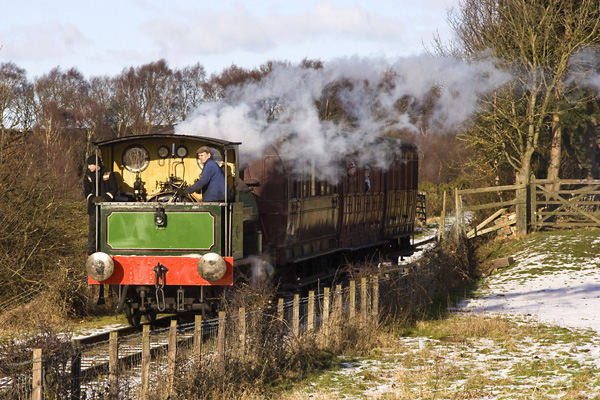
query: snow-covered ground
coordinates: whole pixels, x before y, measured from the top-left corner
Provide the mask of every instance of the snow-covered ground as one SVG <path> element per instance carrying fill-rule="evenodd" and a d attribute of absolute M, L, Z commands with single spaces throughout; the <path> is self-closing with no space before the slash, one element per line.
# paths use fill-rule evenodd
<path fill-rule="evenodd" d="M 459 305 L 458 309 L 482 311 L 489 313 L 499 313 L 532 316 L 541 322 L 573 328 L 591 328 L 600 334 L 600 246 L 600 231 L 595 230 L 587 231 L 580 231 L 567 234 L 563 232 L 530 239 L 526 250 L 521 251 L 513 255 L 515 264 L 499 271 L 484 279 L 474 298 L 466 299 Z"/>
<path fill-rule="evenodd" d="M 395 398 L 418 399 L 438 398 L 443 399 L 595 399 L 600 397 L 600 318 L 600 230 L 578 230 L 534 235 L 526 240 L 522 250 L 512 254 L 515 263 L 494 273 L 483 280 L 472 297 L 461 301 L 455 311 L 460 315 L 497 314 L 533 328 L 539 335 L 535 337 L 515 337 L 511 340 L 472 337 L 459 342 L 448 342 L 427 337 L 399 337 L 398 347 L 374 357 L 355 358 L 344 363 L 340 370 L 326 373 L 312 381 L 309 387 L 297 392 L 299 399 L 303 396 L 319 399 L 356 399 Z M 413 261 L 421 255 L 416 254 L 404 262 Z M 556 324 L 568 329 L 555 330 Z"/>

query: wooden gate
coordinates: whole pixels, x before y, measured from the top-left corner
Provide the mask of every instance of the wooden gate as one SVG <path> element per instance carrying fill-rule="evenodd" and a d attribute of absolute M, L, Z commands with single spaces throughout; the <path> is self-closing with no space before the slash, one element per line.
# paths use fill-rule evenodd
<path fill-rule="evenodd" d="M 458 235 L 465 235 L 469 238 L 501 229 L 511 225 L 516 225 L 518 234 L 523 237 L 528 231 L 543 229 L 547 227 L 558 228 L 600 227 L 600 180 L 563 180 L 557 181 L 532 179 L 530 185 L 515 185 L 459 190 L 455 191 L 456 210 L 459 221 L 464 221 L 465 212 L 490 209 L 492 214 L 467 233 L 464 229 L 464 222 L 456 225 Z M 491 201 L 480 198 L 485 194 L 497 194 L 501 201 Z M 505 214 L 514 214 L 514 218 L 498 219 Z"/>
<path fill-rule="evenodd" d="M 554 181 L 533 179 L 530 185 L 531 198 L 530 211 L 531 216 L 530 227 L 533 231 L 548 227 L 555 227 L 559 228 L 600 226 L 600 180 L 566 180 Z"/>

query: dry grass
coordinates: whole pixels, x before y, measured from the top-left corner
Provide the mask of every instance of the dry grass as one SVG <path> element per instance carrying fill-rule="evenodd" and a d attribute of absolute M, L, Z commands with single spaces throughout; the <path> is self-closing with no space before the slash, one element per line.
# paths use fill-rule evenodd
<path fill-rule="evenodd" d="M 600 381 L 596 355 L 600 350 L 600 339 L 592 332 L 578 332 L 539 324 L 534 321 L 512 321 L 506 318 L 467 314 L 454 314 L 449 319 L 421 321 L 414 325 L 411 335 L 382 340 L 388 346 L 378 349 L 367 356 L 341 357 L 337 360 L 340 367 L 321 371 L 312 375 L 309 379 L 274 397 L 280 400 L 292 400 L 312 397 L 337 399 L 344 398 L 379 399 L 468 399 L 483 398 L 514 399 L 541 399 L 557 397 L 564 399 L 600 399 Z"/>
<path fill-rule="evenodd" d="M 64 314 L 56 312 L 55 304 L 48 300 L 50 296 L 46 294 L 39 296 L 27 304 L 2 314 L 0 314 L 0 334 L 5 333 L 5 334 L 18 332 L 26 329 L 35 330 L 36 325 L 31 321 L 39 321 L 43 319 L 45 324 L 56 327 L 67 324 L 68 320 L 64 318 Z"/>
<path fill-rule="evenodd" d="M 117 301 L 116 297 L 106 294 L 106 305 L 101 307 L 94 306 L 98 295 L 98 287 L 87 285 L 87 281 L 82 277 L 73 277 L 77 274 L 70 269 L 65 268 L 56 271 L 55 279 L 49 282 L 47 287 L 35 296 L 32 300 L 0 314 L 0 335 L 13 335 L 17 332 L 37 329 L 37 321 L 43 320 L 45 325 L 56 327 L 75 324 L 75 321 L 99 313 L 110 313 L 115 309 Z"/>

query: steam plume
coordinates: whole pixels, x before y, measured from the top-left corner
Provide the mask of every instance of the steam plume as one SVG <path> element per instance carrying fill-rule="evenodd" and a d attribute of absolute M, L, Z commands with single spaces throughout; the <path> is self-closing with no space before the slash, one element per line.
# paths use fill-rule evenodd
<path fill-rule="evenodd" d="M 277 65 L 262 81 L 231 88 L 222 101 L 202 104 L 188 120 L 177 126 L 177 133 L 214 137 L 243 143 L 241 147 L 242 158 L 247 162 L 259 157 L 264 149 L 272 145 L 277 145 L 282 156 L 296 172 L 301 172 L 311 165 L 318 177 L 336 183 L 350 154 L 356 164 L 385 168 L 389 162 L 390 153 L 397 150 L 377 140 L 379 136 L 403 130 L 417 131 L 425 124 L 439 131 L 455 129 L 477 111 L 479 97 L 508 81 L 510 76 L 496 68 L 493 61 L 469 63 L 455 59 L 425 55 L 417 57 L 400 59 L 391 63 L 384 59 L 350 57 L 327 62 L 322 69 Z M 336 122 L 320 117 L 316 104 L 328 101 L 333 90 L 347 118 Z"/>
<path fill-rule="evenodd" d="M 600 65 L 600 48 L 596 46 L 589 46 L 574 54 L 569 60 L 569 70 L 565 80 L 565 86 L 572 85 L 579 88 L 584 87 L 592 88 L 596 94 L 600 94 Z M 576 97 L 572 99 L 576 101 Z"/>

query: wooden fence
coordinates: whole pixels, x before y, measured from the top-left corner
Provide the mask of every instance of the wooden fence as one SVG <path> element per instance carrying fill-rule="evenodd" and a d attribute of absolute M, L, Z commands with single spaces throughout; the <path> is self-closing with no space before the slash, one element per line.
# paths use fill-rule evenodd
<path fill-rule="evenodd" d="M 418 316 L 434 297 L 446 298 L 464 279 L 466 273 L 452 263 L 402 264 L 387 263 L 379 266 L 373 276 L 348 281 L 330 288 L 326 287 L 302 297 L 297 294 L 287 300 L 279 299 L 275 306 L 265 310 L 238 310 L 228 315 L 221 313 L 217 319 L 204 320 L 199 316 L 191 323 L 178 325 L 174 320 L 168 328 L 150 330 L 148 324 L 136 335 L 119 337 L 114 333 L 101 344 L 86 345 L 84 341 L 75 341 L 64 355 L 36 350 L 32 353 L 16 354 L 10 363 L 0 364 L 0 399 L 34 400 L 47 399 L 110 399 L 119 398 L 146 399 L 151 393 L 167 399 L 173 389 L 176 372 L 213 369 L 218 371 L 239 361 L 251 360 L 265 346 L 275 346 L 272 340 L 265 341 L 264 333 L 258 324 L 262 321 L 283 334 L 281 349 L 288 351 L 295 338 L 306 337 L 325 350 L 337 344 L 347 330 L 355 333 L 357 328 L 373 330 L 383 318 L 404 319 L 413 312 Z M 3 363 L 12 356 L 3 354 Z"/>
<path fill-rule="evenodd" d="M 464 235 L 470 238 L 487 233 L 492 232 L 511 225 L 517 225 L 518 232 L 524 235 L 527 231 L 527 185 L 509 185 L 493 187 L 472 189 L 455 190 L 455 205 L 457 221 L 463 221 L 456 224 L 457 233 L 459 236 Z M 465 232 L 464 216 L 467 211 L 494 210 L 494 212 L 475 227 L 470 232 Z M 514 220 L 488 226 L 500 216 L 510 211 L 514 210 L 516 217 Z M 483 201 L 475 197 L 489 194 Z M 465 204 L 465 197 L 469 195 L 471 201 Z M 495 201 L 488 201 L 492 197 Z"/>
<path fill-rule="evenodd" d="M 150 325 L 145 324 L 140 335 L 128 338 L 128 343 L 124 344 L 114 331 L 108 341 L 95 346 L 84 346 L 75 339 L 68 366 L 61 377 L 50 379 L 53 383 L 58 379 L 68 381 L 62 395 L 44 386 L 52 363 L 56 363 L 56 358 L 42 353 L 42 349 L 34 349 L 29 369 L 29 379 L 18 379 L 14 375 L 12 381 L 0 386 L 0 399 L 4 393 L 8 398 L 40 400 L 44 398 L 64 398 L 64 391 L 68 392 L 68 399 L 119 398 L 138 398 L 144 400 L 149 398 L 150 393 L 162 393 L 166 399 L 172 391 L 177 362 L 197 363 L 208 360 L 212 363 L 223 362 L 232 351 L 245 353 L 252 342 L 247 334 L 248 322 L 254 315 L 242 308 L 232 316 L 220 311 L 217 319 L 204 321 L 199 314 L 191 324 L 177 326 L 177 320 L 172 320 L 169 328 L 163 332 L 150 329 Z M 324 342 L 345 323 L 351 321 L 368 326 L 375 326 L 379 320 L 379 302 L 380 280 L 378 276 L 360 278 L 360 282 L 350 281 L 345 288 L 339 285 L 332 289 L 325 287 L 321 293 L 309 292 L 307 297 L 301 298 L 297 293 L 290 302 L 280 298 L 275 309 L 262 312 L 272 316 L 273 320 L 282 324 L 291 335 L 318 334 Z M 97 358 L 90 364 L 81 361 L 91 357 Z M 131 347 L 136 347 L 132 354 Z"/>
<path fill-rule="evenodd" d="M 496 231 L 514 225 L 517 233 L 523 237 L 527 232 L 547 228 L 594 227 L 600 227 L 600 180 L 564 180 L 556 181 L 531 179 L 530 185 L 512 185 L 471 189 L 455 190 L 455 205 L 457 220 L 464 222 L 456 224 L 457 234 L 465 235 L 469 238 Z M 491 214 L 480 223 L 469 231 L 465 232 L 464 216 L 467 211 L 490 210 Z M 506 218 L 507 214 L 513 215 L 515 218 Z M 500 222 L 499 217 L 505 217 Z"/>
<path fill-rule="evenodd" d="M 417 219 L 418 220 L 424 223 L 427 219 L 426 200 L 426 194 L 423 192 L 419 192 L 417 195 L 416 215 Z"/>

